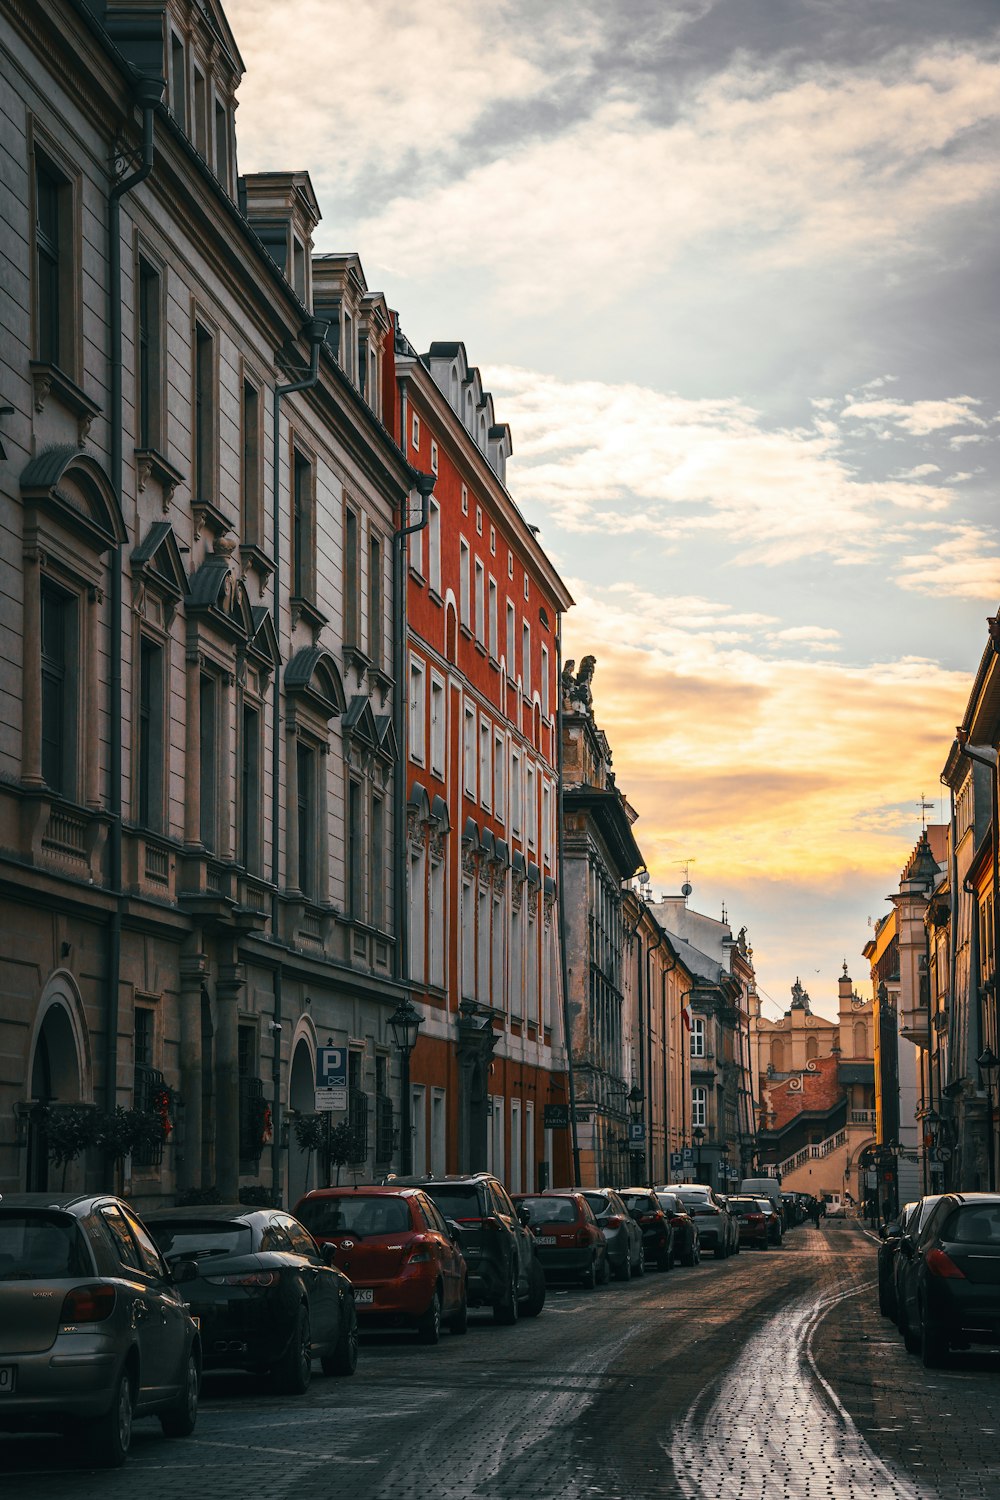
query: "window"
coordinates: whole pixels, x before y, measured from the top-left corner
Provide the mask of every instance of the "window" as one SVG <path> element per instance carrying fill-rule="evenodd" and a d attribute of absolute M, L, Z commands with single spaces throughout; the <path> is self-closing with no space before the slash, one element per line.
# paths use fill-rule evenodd
<path fill-rule="evenodd" d="M 513 556 L 512 551 L 508 550 L 508 578 L 513 580 Z"/>
<path fill-rule="evenodd" d="M 359 598 L 360 545 L 360 528 L 358 515 L 349 507 L 345 511 L 344 554 L 344 619 L 343 626 L 345 642 L 356 646 L 360 643 Z"/>
<path fill-rule="evenodd" d="M 426 857 L 424 848 L 415 851 L 411 850 L 409 862 L 410 928 L 409 978 L 421 984 L 426 980 Z"/>
<path fill-rule="evenodd" d="M 262 476 L 260 430 L 261 407 L 259 389 L 250 381 L 244 378 L 242 388 L 241 421 L 241 535 L 243 542 L 249 545 L 260 545 L 262 541 L 260 522 L 262 504 Z"/>
<path fill-rule="evenodd" d="M 460 622 L 462 626 L 468 629 L 471 623 L 470 585 L 470 548 L 464 538 L 460 538 Z"/>
<path fill-rule="evenodd" d="M 409 556 L 410 566 L 421 579 L 424 575 L 423 544 L 424 529 L 420 528 L 409 533 Z M 411 520 L 418 519 L 411 516 Z"/>
<path fill-rule="evenodd" d="M 196 67 L 194 71 L 194 143 L 198 151 L 207 162 L 208 156 L 207 88 L 204 74 Z"/>
<path fill-rule="evenodd" d="M 344 315 L 344 341 L 342 353 L 345 373 L 353 380 L 354 376 L 354 358 L 355 354 L 354 321 L 352 315 L 345 310 Z"/>
<path fill-rule="evenodd" d="M 476 529 L 478 535 L 482 536 L 483 532 L 483 519 L 481 506 L 477 505 L 476 510 Z"/>
<path fill-rule="evenodd" d="M 216 410 L 214 382 L 215 374 L 215 356 L 213 335 L 203 326 L 197 322 L 195 326 L 194 373 L 194 461 L 195 499 L 212 500 L 215 492 L 214 477 Z"/>
<path fill-rule="evenodd" d="M 369 654 L 376 667 L 381 667 L 383 656 L 383 619 L 384 607 L 382 551 L 381 539 L 374 533 L 369 534 Z"/>
<path fill-rule="evenodd" d="M 153 1039 L 155 1012 L 149 1008 L 136 1005 L 134 1012 L 133 1062 L 137 1067 L 152 1067 L 154 1062 L 153 1051 Z"/>
<path fill-rule="evenodd" d="M 409 699 L 409 757 L 419 764 L 424 764 L 425 754 L 425 675 L 423 663 L 411 658 L 409 680 L 410 684 Z"/>
<path fill-rule="evenodd" d="M 510 1013 L 512 1017 L 521 1017 L 523 1010 L 523 918 L 524 902 L 522 893 L 521 903 L 511 907 L 510 942 L 510 979 L 509 983 L 510 1005 Z"/>
<path fill-rule="evenodd" d="M 35 345 L 37 357 L 41 362 L 59 366 L 68 373 L 75 373 L 76 354 L 75 341 L 76 317 L 74 307 L 73 199 L 70 181 L 38 153 L 35 168 Z"/>
<path fill-rule="evenodd" d="M 187 121 L 186 76 L 185 56 L 183 41 L 175 34 L 171 32 L 170 95 L 170 108 L 181 129 L 186 131 Z"/>
<path fill-rule="evenodd" d="M 707 1124 L 707 1091 L 705 1087 L 697 1086 L 692 1089 L 692 1126 L 704 1128 Z"/>
<path fill-rule="evenodd" d="M 440 777 L 444 778 L 445 768 L 446 730 L 445 721 L 445 688 L 443 680 L 432 675 L 431 682 L 430 711 L 430 730 L 431 770 Z"/>
<path fill-rule="evenodd" d="M 308 743 L 298 740 L 296 744 L 298 839 L 298 866 L 296 886 L 305 895 L 313 898 L 316 894 L 316 829 L 317 823 L 316 752 Z"/>
<path fill-rule="evenodd" d="M 490 552 L 494 557 L 496 553 L 496 536 L 495 527 L 491 525 L 489 530 Z"/>
<path fill-rule="evenodd" d="M 484 808 L 489 808 L 491 804 L 491 726 L 485 718 L 481 718 L 479 728 L 479 762 L 480 796 L 481 802 Z"/>
<path fill-rule="evenodd" d="M 485 577 L 484 564 L 476 558 L 475 567 L 475 636 L 478 644 L 485 644 Z"/>
<path fill-rule="evenodd" d="M 375 927 L 382 931 L 385 925 L 385 806 L 382 796 L 373 795 L 371 807 L 369 873 L 371 900 L 370 920 Z"/>
<path fill-rule="evenodd" d="M 217 178 L 228 190 L 229 184 L 229 147 L 228 120 L 225 107 L 218 99 L 215 103 L 215 169 Z M 296 282 L 296 291 L 304 301 L 304 267 L 301 292 Z M 301 245 L 299 249 L 301 256 Z"/>
<path fill-rule="evenodd" d="M 368 342 L 366 337 L 359 336 L 358 345 L 357 374 L 357 384 L 360 395 L 365 399 L 368 387 Z"/>
<path fill-rule="evenodd" d="M 515 607 L 512 601 L 508 600 L 506 606 L 506 664 L 508 675 L 513 677 L 516 673 L 516 616 Z"/>
<path fill-rule="evenodd" d="M 530 697 L 531 689 L 531 641 L 530 626 L 525 620 L 522 624 L 522 653 L 521 668 L 522 688 L 525 695 Z"/>
<path fill-rule="evenodd" d="M 537 840 L 537 821 L 535 787 L 535 766 L 529 762 L 526 766 L 526 836 L 529 847 L 534 848 Z"/>
<path fill-rule="evenodd" d="M 242 717 L 240 755 L 240 811 L 238 859 L 250 873 L 259 874 L 261 866 L 260 827 L 261 799 L 261 715 L 255 707 L 244 703 Z"/>
<path fill-rule="evenodd" d="M 541 841 L 543 858 L 547 863 L 551 863 L 551 852 L 549 840 L 550 830 L 551 790 L 549 783 L 543 777 L 541 785 L 542 813 L 541 820 Z"/>
<path fill-rule="evenodd" d="M 436 475 L 439 470 L 438 444 L 432 439 L 430 447 L 430 461 L 431 471 Z"/>
<path fill-rule="evenodd" d="M 704 1017 L 694 1016 L 691 1020 L 690 1045 L 690 1054 L 692 1058 L 704 1058 L 706 1054 L 706 1025 Z"/>
<path fill-rule="evenodd" d="M 512 831 L 519 834 L 521 830 L 521 795 L 520 758 L 518 752 L 512 750 L 510 785 L 510 810 Z"/>
<path fill-rule="evenodd" d="M 465 790 L 468 795 L 474 798 L 476 794 L 476 747 L 475 732 L 476 714 L 473 706 L 466 704 L 464 710 L 463 743 L 464 757 L 464 778 Z"/>
<path fill-rule="evenodd" d="M 142 449 L 157 449 L 160 445 L 161 384 L 160 379 L 161 355 L 161 324 L 160 311 L 161 279 L 156 269 L 147 261 L 140 257 L 138 267 L 138 300 L 137 403 L 138 412 L 137 431 L 137 446 Z"/>
<path fill-rule="evenodd" d="M 200 841 L 206 850 L 214 852 L 217 842 L 217 805 L 219 780 L 218 681 L 212 674 L 202 672 L 200 676 L 199 694 L 200 724 L 200 763 L 199 767 L 200 811 Z"/>
<path fill-rule="evenodd" d="M 526 957 L 525 1014 L 529 1021 L 538 1023 L 538 924 L 533 899 L 529 897 L 528 908 Z"/>
<path fill-rule="evenodd" d="M 527 572 L 524 577 L 523 588 L 525 602 L 529 600 L 529 580 Z"/>
<path fill-rule="evenodd" d="M 469 507 L 468 492 L 467 486 L 463 483 L 461 487 L 461 507 L 463 515 L 467 515 Z"/>
<path fill-rule="evenodd" d="M 473 903 L 473 885 L 469 880 L 463 880 L 462 889 L 461 929 L 462 933 L 462 993 L 464 997 L 473 998 L 475 994 L 475 915 Z"/>
<path fill-rule="evenodd" d="M 491 981 L 493 1002 L 498 1008 L 502 1006 L 504 994 L 504 907 L 501 895 L 495 893 L 492 904 L 491 969 Z"/>
<path fill-rule="evenodd" d="M 493 660 L 498 660 L 498 596 L 496 580 L 491 576 L 488 582 L 488 602 L 489 654 Z"/>
<path fill-rule="evenodd" d="M 292 591 L 294 598 L 311 599 L 314 591 L 313 540 L 313 465 L 296 447 L 293 452 L 292 576 Z"/>
<path fill-rule="evenodd" d="M 442 989 L 445 984 L 445 900 L 444 861 L 431 860 L 429 887 L 429 982 Z"/>
<path fill-rule="evenodd" d="M 141 827 L 156 830 L 162 827 L 163 771 L 165 754 L 163 696 L 163 651 L 158 644 L 142 636 L 139 643 L 139 664 L 136 767 L 137 776 L 136 797 L 136 816 Z"/>
<path fill-rule="evenodd" d="M 428 578 L 430 589 L 441 595 L 441 530 L 440 505 L 432 498 L 429 505 L 428 522 Z"/>
<path fill-rule="evenodd" d="M 41 591 L 41 663 L 42 775 L 48 786 L 57 793 L 72 798 L 76 792 L 75 768 L 77 735 L 76 712 L 76 603 L 73 597 L 43 579 Z"/>
<path fill-rule="evenodd" d="M 540 650 L 541 661 L 540 666 L 540 699 L 542 716 L 547 719 L 550 711 L 549 684 L 549 653 L 547 647 L 542 643 Z"/>
<path fill-rule="evenodd" d="M 411 445 L 414 450 L 418 450 L 420 446 L 420 418 L 415 412 L 412 417 L 411 438 Z"/>
<path fill-rule="evenodd" d="M 493 789 L 494 811 L 498 819 L 503 820 L 505 813 L 505 747 L 502 735 L 497 735 L 494 740 L 493 755 Z"/>
<path fill-rule="evenodd" d="M 355 920 L 363 920 L 364 867 L 362 786 L 357 780 L 350 778 L 348 785 L 347 828 L 347 860 L 346 883 L 350 916 Z"/>
<path fill-rule="evenodd" d="M 478 891 L 477 912 L 477 998 L 484 1004 L 490 1004 L 490 892 L 481 886 Z"/>

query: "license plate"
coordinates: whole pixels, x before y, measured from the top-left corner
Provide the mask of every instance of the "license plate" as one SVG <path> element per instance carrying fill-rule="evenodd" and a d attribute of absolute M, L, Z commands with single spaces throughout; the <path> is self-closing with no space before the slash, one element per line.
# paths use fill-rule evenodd
<path fill-rule="evenodd" d="M 356 1304 L 372 1304 L 374 1300 L 374 1290 L 371 1288 L 356 1288 L 354 1290 L 354 1299 Z"/>
<path fill-rule="evenodd" d="M 552 1246 L 556 1245 L 557 1241 L 555 1236 L 536 1236 L 536 1243 L 540 1245 L 545 1245 Z"/>
<path fill-rule="evenodd" d="M 15 1388 L 17 1367 L 14 1365 L 0 1365 L 0 1396 L 13 1394 Z"/>

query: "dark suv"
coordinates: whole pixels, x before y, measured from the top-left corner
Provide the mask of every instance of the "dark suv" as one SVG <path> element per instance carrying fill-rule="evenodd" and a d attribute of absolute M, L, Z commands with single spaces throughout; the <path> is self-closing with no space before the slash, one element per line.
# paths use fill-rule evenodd
<path fill-rule="evenodd" d="M 393 1178 L 393 1186 L 419 1186 L 433 1199 L 446 1219 L 457 1225 L 460 1245 L 468 1267 L 468 1306 L 492 1306 L 496 1323 L 513 1324 L 521 1313 L 537 1317 L 545 1302 L 545 1277 L 534 1251 L 534 1238 L 520 1218 L 502 1182 L 487 1173 L 454 1176 Z"/>

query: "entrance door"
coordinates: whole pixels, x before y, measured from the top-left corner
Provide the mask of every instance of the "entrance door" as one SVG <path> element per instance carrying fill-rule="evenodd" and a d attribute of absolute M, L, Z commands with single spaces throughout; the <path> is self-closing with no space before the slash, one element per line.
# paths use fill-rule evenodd
<path fill-rule="evenodd" d="M 31 1100 L 37 1107 L 29 1115 L 26 1163 L 26 1190 L 31 1191 L 47 1191 L 54 1186 L 45 1138 L 43 1108 L 80 1102 L 80 1070 L 76 1044 L 69 1018 L 61 1005 L 52 1003 L 48 1009 L 36 1042 L 31 1071 Z M 72 1163 L 68 1169 L 66 1182 L 82 1184 L 83 1164 Z"/>

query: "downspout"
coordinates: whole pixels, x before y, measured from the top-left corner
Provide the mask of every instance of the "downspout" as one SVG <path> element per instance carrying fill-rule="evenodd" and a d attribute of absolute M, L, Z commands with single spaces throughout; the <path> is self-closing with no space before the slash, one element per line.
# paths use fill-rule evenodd
<path fill-rule="evenodd" d="M 110 918 L 108 936 L 108 1007 L 105 1055 L 105 1095 L 107 1111 L 113 1112 L 117 1104 L 119 1001 L 123 909 L 122 876 L 122 738 L 123 716 L 122 668 L 122 559 L 120 542 L 112 561 L 109 597 L 109 820 L 109 883 L 114 903 Z M 154 114 L 163 97 L 165 81 L 152 76 L 138 75 L 133 80 L 133 101 L 142 111 L 142 155 L 138 168 L 112 185 L 108 206 L 109 262 L 109 360 L 110 364 L 109 441 L 112 488 L 122 516 L 123 466 L 123 411 L 121 242 L 121 200 L 149 175 L 154 163 Z"/>
<path fill-rule="evenodd" d="M 562 683 L 562 611 L 557 614 L 556 644 L 557 658 L 557 743 L 556 747 L 557 799 L 558 932 L 563 1003 L 563 1015 L 573 1167 L 573 1186 L 579 1188 L 581 1184 L 581 1172 L 578 1130 L 576 1115 L 576 1094 L 570 1023 L 565 897 L 564 828 L 563 694 Z"/>
<path fill-rule="evenodd" d="M 280 643 L 281 554 L 280 495 L 280 407 L 283 396 L 313 388 L 318 383 L 320 350 L 329 325 L 326 321 L 311 319 L 302 330 L 310 345 L 310 362 L 307 374 L 301 380 L 275 386 L 273 394 L 272 427 L 272 504 L 275 631 Z M 276 1208 L 282 1204 L 282 1143 L 281 1062 L 283 964 L 279 956 L 273 968 L 272 1057 L 272 1142 L 271 1146 L 272 1202 Z M 281 720 L 281 672 L 276 664 L 272 687 L 272 745 L 271 750 L 272 856 L 271 939 L 280 943 L 280 860 Z"/>

